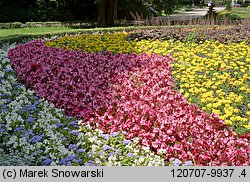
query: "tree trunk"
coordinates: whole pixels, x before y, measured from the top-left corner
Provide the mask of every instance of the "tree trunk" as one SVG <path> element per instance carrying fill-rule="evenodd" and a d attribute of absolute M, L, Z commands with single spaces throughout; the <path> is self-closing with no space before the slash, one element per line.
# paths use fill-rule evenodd
<path fill-rule="evenodd" d="M 98 25 L 101 26 L 112 26 L 114 23 L 114 17 L 115 1 L 117 0 L 101 0 L 100 4 L 99 2 L 98 13 Z"/>
<path fill-rule="evenodd" d="M 112 26 L 114 23 L 114 9 L 115 5 L 114 7 L 115 3 L 115 0 L 108 0 L 108 4 L 107 15 L 107 20 L 106 18 L 107 22 L 106 25 L 108 26 Z"/>
<path fill-rule="evenodd" d="M 98 10 L 98 25 L 101 26 L 105 26 L 106 22 L 106 0 L 102 0 L 99 5 Z"/>
<path fill-rule="evenodd" d="M 117 12 L 118 0 L 115 0 L 114 7 L 114 20 L 117 20 L 118 16 L 117 17 Z"/>

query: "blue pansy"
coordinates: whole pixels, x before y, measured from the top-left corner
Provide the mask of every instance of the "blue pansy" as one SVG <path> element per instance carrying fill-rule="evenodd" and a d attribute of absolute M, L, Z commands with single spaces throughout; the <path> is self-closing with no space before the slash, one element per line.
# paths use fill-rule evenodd
<path fill-rule="evenodd" d="M 33 143 L 41 141 L 42 137 L 43 139 L 44 134 L 40 135 L 37 135 L 32 137 L 29 141 L 31 143 Z"/>
<path fill-rule="evenodd" d="M 107 150 L 111 149 L 113 148 L 108 145 L 105 145 L 102 147 L 104 151 Z"/>
<path fill-rule="evenodd" d="M 59 163 L 61 165 L 66 165 L 66 159 L 61 159 Z"/>
<path fill-rule="evenodd" d="M 135 155 L 132 153 L 127 153 L 127 155 L 125 156 L 129 157 L 133 157 Z"/>
<path fill-rule="evenodd" d="M 50 158 L 46 158 L 42 163 L 42 164 L 47 166 L 51 164 L 52 160 Z"/>
<path fill-rule="evenodd" d="M 119 154 L 119 150 L 116 150 L 114 154 L 115 154 L 115 156 Z"/>
<path fill-rule="evenodd" d="M 61 123 L 57 123 L 56 126 L 56 128 L 59 128 L 60 127 L 64 125 Z"/>
<path fill-rule="evenodd" d="M 105 134 L 99 134 L 99 137 L 101 137 L 105 139 L 105 140 L 109 140 L 110 136 L 109 138 L 109 135 Z"/>
<path fill-rule="evenodd" d="M 5 109 L 1 109 L 0 111 L 3 113 L 6 113 L 7 111 L 7 109 L 3 108 Z"/>
<path fill-rule="evenodd" d="M 30 117 L 26 120 L 30 123 L 31 123 L 35 121 L 35 118 L 31 117 Z"/>
<path fill-rule="evenodd" d="M 93 161 L 89 161 L 84 165 L 87 166 L 95 166 L 94 162 Z"/>
<path fill-rule="evenodd" d="M 192 161 L 186 161 L 185 164 L 185 166 L 192 166 L 193 165 Z"/>
<path fill-rule="evenodd" d="M 65 137 L 62 138 L 59 139 L 63 141 L 67 140 L 67 138 Z"/>
<path fill-rule="evenodd" d="M 116 137 L 120 134 L 118 132 L 114 132 L 112 135 L 115 137 Z"/>
<path fill-rule="evenodd" d="M 79 135 L 79 134 L 78 130 L 73 130 L 69 132 L 71 133 L 69 134 L 72 134 Z"/>
<path fill-rule="evenodd" d="M 103 138 L 106 140 L 109 140 L 110 137 L 107 135 Z"/>
<path fill-rule="evenodd" d="M 82 159 L 78 158 L 79 159 L 73 159 L 73 162 L 77 163 L 82 162 Z"/>
<path fill-rule="evenodd" d="M 49 157 L 45 156 L 41 156 L 42 159 L 47 159 Z"/>
<path fill-rule="evenodd" d="M 85 150 L 81 148 L 82 149 L 78 149 L 78 152 L 82 153 L 82 152 L 86 151 Z"/>
<path fill-rule="evenodd" d="M 126 144 L 131 144 L 133 142 L 130 140 L 125 140 L 124 139 L 123 144 L 128 145 Z"/>
<path fill-rule="evenodd" d="M 73 122 L 69 122 L 68 125 L 78 126 L 77 122 L 75 121 L 71 121 Z"/>
<path fill-rule="evenodd" d="M 32 105 L 31 106 L 30 104 L 29 109 L 34 110 L 36 110 L 36 105 L 34 104 Z"/>
<path fill-rule="evenodd" d="M 64 159 L 67 161 L 70 161 L 74 159 L 74 156 L 68 156 Z"/>
<path fill-rule="evenodd" d="M 9 103 L 13 100 L 10 98 L 9 98 L 7 99 L 7 103 Z"/>
<path fill-rule="evenodd" d="M 69 120 L 73 118 L 74 117 L 68 116 L 66 116 L 66 119 Z"/>
<path fill-rule="evenodd" d="M 175 159 L 173 162 L 173 165 L 176 166 L 180 166 L 182 163 L 179 159 Z"/>
<path fill-rule="evenodd" d="M 37 151 L 34 152 L 30 155 L 35 156 L 37 155 Z"/>
<path fill-rule="evenodd" d="M 70 144 L 68 148 L 71 149 L 76 150 L 78 147 L 78 145 L 76 144 Z"/>
<path fill-rule="evenodd" d="M 29 135 L 34 136 L 34 134 L 32 130 L 28 130 L 28 131 L 21 135 L 21 137 L 28 137 L 31 136 Z"/>
<path fill-rule="evenodd" d="M 25 131 L 24 130 L 24 128 L 22 127 L 16 127 L 14 131 L 17 132 Z"/>
<path fill-rule="evenodd" d="M 33 104 L 33 106 L 37 106 L 40 102 L 39 101 L 35 101 Z"/>

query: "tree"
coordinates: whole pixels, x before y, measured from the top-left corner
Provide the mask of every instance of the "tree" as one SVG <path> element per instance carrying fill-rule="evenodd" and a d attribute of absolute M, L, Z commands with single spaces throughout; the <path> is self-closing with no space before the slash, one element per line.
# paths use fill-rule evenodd
<path fill-rule="evenodd" d="M 111 26 L 114 24 L 114 20 L 117 16 L 117 1 L 119 0 L 97 0 L 95 1 L 98 6 L 98 25 L 101 26 Z M 137 0 L 135 1 L 140 2 L 148 8 L 152 6 L 156 10 L 159 12 L 164 11 L 169 14 L 173 12 L 173 9 L 177 2 L 176 0 Z"/>
<path fill-rule="evenodd" d="M 111 26 L 114 24 L 115 10 L 118 8 L 114 6 L 117 6 L 117 0 L 97 0 L 96 2 L 98 5 L 98 25 L 101 26 Z"/>

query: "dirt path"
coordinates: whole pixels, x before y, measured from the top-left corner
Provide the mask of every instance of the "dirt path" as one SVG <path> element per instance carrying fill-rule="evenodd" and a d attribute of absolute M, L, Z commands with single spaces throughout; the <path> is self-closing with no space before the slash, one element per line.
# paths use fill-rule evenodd
<path fill-rule="evenodd" d="M 182 13 L 170 15 L 169 16 L 155 17 L 152 18 L 152 21 L 162 20 L 169 21 L 185 21 L 194 19 L 198 18 L 203 17 L 205 16 L 208 10 L 208 8 L 203 8 L 201 9 L 196 9 L 192 11 L 187 11 Z M 216 12 L 220 12 L 224 10 L 226 8 L 224 7 L 214 7 L 214 8 Z"/>

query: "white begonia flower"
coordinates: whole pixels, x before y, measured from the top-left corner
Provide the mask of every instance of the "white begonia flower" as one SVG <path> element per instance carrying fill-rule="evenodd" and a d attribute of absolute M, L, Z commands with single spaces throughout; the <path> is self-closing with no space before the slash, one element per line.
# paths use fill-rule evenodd
<path fill-rule="evenodd" d="M 138 160 L 138 161 L 140 164 L 144 162 L 144 157 L 140 156 Z"/>
<path fill-rule="evenodd" d="M 99 149 L 101 148 L 97 145 L 92 145 L 92 149 L 94 153 L 95 152 Z"/>
<path fill-rule="evenodd" d="M 132 142 L 138 143 L 139 142 L 139 138 L 137 137 L 136 137 L 132 139 L 134 141 Z"/>
<path fill-rule="evenodd" d="M 9 64 L 7 65 L 6 66 L 7 71 L 8 70 L 12 70 L 12 68 L 10 64 Z"/>
<path fill-rule="evenodd" d="M 146 151 L 144 152 L 149 152 L 150 150 L 151 149 L 147 146 L 142 146 L 142 150 Z"/>
<path fill-rule="evenodd" d="M 67 149 L 63 146 L 58 146 L 57 150 L 58 148 L 58 150 L 63 156 L 67 154 L 68 153 L 68 149 Z"/>
<path fill-rule="evenodd" d="M 141 151 L 138 149 L 134 149 L 133 152 L 135 155 L 139 153 Z"/>
<path fill-rule="evenodd" d="M 88 139 L 91 143 L 92 143 L 98 139 L 97 136 L 93 136 Z"/>
<path fill-rule="evenodd" d="M 158 154 L 166 154 L 166 149 L 162 149 L 162 148 L 158 150 Z"/>
<path fill-rule="evenodd" d="M 101 164 L 101 162 L 99 158 L 95 158 L 95 163 L 99 165 Z"/>
<path fill-rule="evenodd" d="M 56 162 L 52 161 L 50 165 L 51 166 L 57 166 L 57 163 L 60 163 L 58 161 Z"/>
<path fill-rule="evenodd" d="M 133 149 L 132 145 L 127 145 L 123 148 L 131 149 L 132 150 Z"/>
<path fill-rule="evenodd" d="M 100 146 L 104 144 L 103 143 L 101 140 L 97 140 L 96 143 L 96 144 Z"/>

